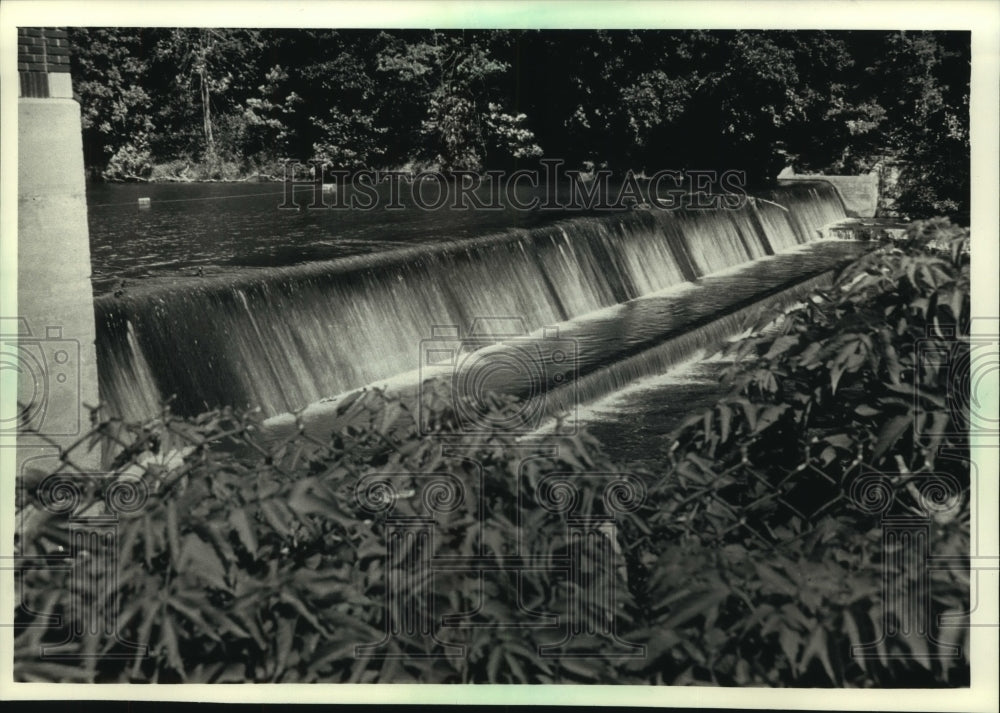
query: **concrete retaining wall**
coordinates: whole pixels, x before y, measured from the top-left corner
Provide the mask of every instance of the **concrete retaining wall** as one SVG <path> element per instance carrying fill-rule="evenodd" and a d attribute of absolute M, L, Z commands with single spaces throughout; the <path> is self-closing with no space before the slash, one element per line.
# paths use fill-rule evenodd
<path fill-rule="evenodd" d="M 785 184 L 797 181 L 824 181 L 833 185 L 844 204 L 848 216 L 864 218 L 874 217 L 878 207 L 879 191 L 879 178 L 875 172 L 859 176 L 822 175 L 818 174 L 797 174 L 790 168 L 786 168 L 778 177 L 779 183 Z"/>
<path fill-rule="evenodd" d="M 72 99 L 66 32 L 57 28 L 18 28 L 19 68 L 21 95 L 18 102 L 17 315 L 4 314 L 0 320 L 0 339 L 5 357 L 16 358 L 18 370 L 18 401 L 27 406 L 24 419 L 5 418 L 0 433 L 0 447 L 16 444 L 19 474 L 32 469 L 48 469 L 61 450 L 73 445 L 91 429 L 88 406 L 98 405 L 95 329 L 81 128 L 81 106 Z M 71 466 L 87 471 L 98 469 L 101 454 L 78 445 L 70 455 Z"/>

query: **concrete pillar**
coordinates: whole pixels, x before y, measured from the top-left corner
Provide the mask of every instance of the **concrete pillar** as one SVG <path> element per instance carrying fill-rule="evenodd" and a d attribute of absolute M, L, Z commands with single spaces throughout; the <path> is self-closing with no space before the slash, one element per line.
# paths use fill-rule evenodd
<path fill-rule="evenodd" d="M 18 313 L 0 319 L 4 367 L 18 369 L 18 413 L 13 413 L 9 397 L 5 398 L 0 445 L 9 446 L 16 440 L 18 473 L 48 469 L 62 450 L 71 449 L 67 458 L 77 469 L 88 471 L 99 467 L 99 451 L 77 443 L 90 429 L 89 406 L 98 405 L 95 332 L 81 128 L 80 107 L 72 97 L 66 32 L 57 28 L 18 28 L 18 64 L 20 83 L 18 115 Z"/>

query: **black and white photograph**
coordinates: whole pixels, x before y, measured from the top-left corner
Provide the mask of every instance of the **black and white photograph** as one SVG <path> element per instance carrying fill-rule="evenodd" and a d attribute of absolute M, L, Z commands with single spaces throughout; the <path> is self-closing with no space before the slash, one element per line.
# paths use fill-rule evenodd
<path fill-rule="evenodd" d="M 557 703 L 989 710 L 997 705 L 997 477 L 1000 308 L 997 302 L 998 7 L 989 3 L 870 3 L 882 13 L 868 18 L 861 3 L 369 3 L 171 3 L 79 5 L 7 2 L 3 8 L 3 259 L 0 310 L 4 698 L 166 698 L 225 701 L 378 700 L 389 691 L 413 691 L 410 702 Z M 836 689 L 780 700 L 781 689 Z"/>

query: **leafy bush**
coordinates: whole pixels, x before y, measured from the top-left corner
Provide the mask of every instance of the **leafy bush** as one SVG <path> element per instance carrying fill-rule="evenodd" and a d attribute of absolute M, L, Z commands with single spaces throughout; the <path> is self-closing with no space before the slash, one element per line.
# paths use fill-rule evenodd
<path fill-rule="evenodd" d="M 706 413 L 693 416 L 679 429 L 666 490 L 671 491 L 656 535 L 674 543 L 664 561 L 703 561 L 701 600 L 708 612 L 686 639 L 706 660 L 700 671 L 705 682 L 817 685 L 962 685 L 969 673 L 962 658 L 933 658 L 966 632 L 959 628 L 935 630 L 941 649 L 920 635 L 885 640 L 872 660 L 850 657 L 851 647 L 882 638 L 886 622 L 902 623 L 909 600 L 887 599 L 877 569 L 905 580 L 911 590 L 927 563 L 903 570 L 882 544 L 884 524 L 867 498 L 886 497 L 886 515 L 915 514 L 933 525 L 928 551 L 962 560 L 969 553 L 967 414 L 961 414 L 963 375 L 950 369 L 967 363 L 969 344 L 960 338 L 969 321 L 968 231 L 939 220 L 913 223 L 900 246 L 880 249 L 848 266 L 830 289 L 822 290 L 780 320 L 780 328 L 760 331 L 733 347 L 732 392 Z M 945 613 L 960 618 L 968 609 L 968 575 L 965 563 L 933 574 L 932 622 Z M 922 354 L 943 352 L 949 359 L 921 359 Z M 669 596 L 670 579 L 665 580 L 658 596 Z M 928 248 L 947 244 L 947 252 Z"/>
<path fill-rule="evenodd" d="M 419 681 L 556 680 L 561 666 L 523 660 L 534 644 L 490 629 L 458 630 L 458 640 L 468 645 L 468 656 L 439 662 L 418 658 L 424 651 L 412 648 L 396 651 L 415 655 L 413 660 L 379 660 L 355 655 L 355 646 L 382 640 L 386 625 L 387 521 L 363 503 L 393 504 L 397 513 L 421 514 L 422 503 L 441 503 L 449 486 L 467 495 L 439 526 L 435 554 L 502 560 L 521 539 L 536 557 L 560 556 L 559 521 L 547 509 L 520 513 L 516 483 L 522 482 L 525 497 L 534 498 L 543 474 L 593 471 L 613 480 L 622 478 L 587 436 L 563 440 L 555 454 L 518 447 L 513 433 L 464 438 L 450 455 L 436 438 L 418 435 L 403 405 L 373 390 L 342 407 L 343 429 L 327 444 L 302 436 L 264 451 L 254 415 L 217 411 L 188 422 L 168 414 L 141 426 L 105 422 L 93 438 L 113 438 L 125 446 L 115 464 L 119 482 L 144 483 L 149 498 L 119 525 L 117 574 L 118 637 L 74 644 L 68 654 L 78 666 L 72 673 L 38 657 L 38 647 L 58 643 L 65 637 L 59 628 L 25 628 L 16 640 L 20 677 L 31 680 L 55 677 L 104 681 Z M 21 510 L 23 555 L 71 552 L 71 518 L 50 512 L 55 487 L 39 472 L 21 483 L 30 504 Z M 73 603 L 68 571 L 27 571 L 27 609 L 44 622 L 51 615 L 73 618 Z M 525 573 L 520 591 L 548 610 L 567 615 L 565 586 L 540 571 Z M 476 576 L 455 574 L 453 587 L 439 586 L 435 607 L 454 612 L 473 611 L 482 604 Z M 104 479 L 66 474 L 76 491 L 74 513 L 94 511 L 114 486 Z M 485 603 L 482 613 L 487 622 L 508 616 L 510 603 Z M 479 501 L 489 507 L 483 535 L 475 536 Z M 586 511 L 597 501 L 593 488 L 583 483 L 580 498 Z M 389 478 L 394 498 L 385 486 L 363 480 L 380 473 L 400 474 Z M 150 656 L 127 656 L 132 648 L 122 641 L 150 647 Z M 491 587 L 509 586 L 511 576 L 504 574 Z M 412 595 L 417 609 L 433 602 Z M 108 581 L 86 582 L 95 592 Z"/>
<path fill-rule="evenodd" d="M 885 545 L 880 497 L 893 496 L 896 510 L 918 513 L 931 528 L 930 553 L 959 557 L 931 575 L 931 614 L 959 615 L 968 610 L 969 462 L 951 409 L 947 366 L 919 358 L 926 346 L 963 349 L 942 327 L 968 320 L 967 233 L 940 221 L 912 225 L 907 243 L 866 255 L 787 316 L 765 315 L 758 331 L 733 346 L 732 392 L 678 428 L 673 456 L 660 473 L 632 473 L 615 466 L 587 434 L 530 442 L 503 431 L 458 437 L 418 432 L 405 404 L 374 390 L 340 403 L 338 427 L 326 442 L 300 434 L 284 442 L 266 444 L 257 415 L 218 410 L 188 421 L 165 413 L 143 425 L 102 421 L 91 437 L 117 449 L 113 479 L 76 474 L 27 473 L 20 480 L 18 555 L 99 560 L 99 543 L 74 539 L 72 515 L 98 516 L 117 506 L 117 558 L 111 572 L 71 581 L 67 568 L 25 566 L 15 645 L 16 676 L 24 680 L 129 681 L 624 683 L 801 686 L 967 685 L 968 660 L 936 656 L 964 642 L 961 628 L 932 630 L 935 637 L 889 635 L 907 616 L 883 588 L 883 577 L 916 578 Z M 118 604 L 113 635 L 67 638 L 57 619 L 77 621 L 77 596 Z M 593 519 L 577 540 L 565 514 Z M 429 557 L 467 558 L 429 574 Z M 39 657 L 39 646 L 62 645 L 61 662 Z M 562 643 L 568 622 L 577 622 L 583 635 Z M 868 644 L 874 658 L 854 657 L 851 648 Z M 947 254 L 927 250 L 930 241 L 948 242 Z M 427 657 L 463 644 L 464 655 Z M 433 517 L 430 540 L 417 532 Z M 518 405 L 497 400 L 498 412 Z"/>
<path fill-rule="evenodd" d="M 217 154 L 213 156 L 206 155 L 202 160 L 195 160 L 188 156 L 152 165 L 149 177 L 152 182 L 212 182 L 216 181 L 227 182 L 255 178 L 260 175 L 273 180 L 281 180 L 283 176 L 283 168 L 279 162 L 256 164 L 252 161 L 239 162 L 224 160 Z"/>
<path fill-rule="evenodd" d="M 194 162 L 189 155 L 184 157 L 173 159 L 169 161 L 154 164 L 152 169 L 151 180 L 156 181 L 193 181 L 195 179 L 192 173 Z"/>
<path fill-rule="evenodd" d="M 141 136 L 134 141 L 126 143 L 118 148 L 108 161 L 107 166 L 102 173 L 103 179 L 107 181 L 126 181 L 149 178 L 153 171 L 151 155 L 148 142 L 145 138 Z"/>

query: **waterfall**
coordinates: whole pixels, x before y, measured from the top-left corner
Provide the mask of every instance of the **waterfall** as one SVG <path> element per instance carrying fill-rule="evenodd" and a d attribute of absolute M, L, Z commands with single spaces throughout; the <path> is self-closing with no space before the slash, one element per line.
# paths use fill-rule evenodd
<path fill-rule="evenodd" d="M 685 211 L 641 210 L 568 219 L 543 226 L 335 260 L 196 280 L 174 289 L 151 288 L 96 300 L 101 398 L 109 412 L 131 420 L 146 417 L 170 395 L 176 412 L 191 414 L 217 406 L 260 407 L 267 416 L 282 413 L 419 367 L 421 345 L 438 325 L 467 325 L 481 317 L 515 317 L 530 331 L 572 320 L 794 248 L 817 239 L 821 227 L 845 217 L 843 205 L 832 188 L 823 184 L 802 184 L 779 189 L 737 210 Z"/>

